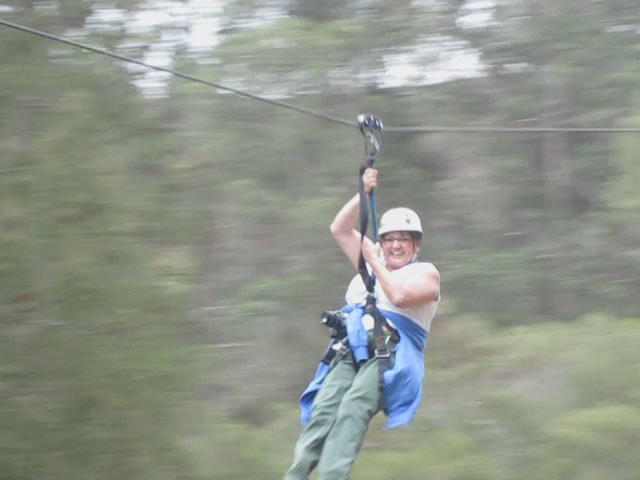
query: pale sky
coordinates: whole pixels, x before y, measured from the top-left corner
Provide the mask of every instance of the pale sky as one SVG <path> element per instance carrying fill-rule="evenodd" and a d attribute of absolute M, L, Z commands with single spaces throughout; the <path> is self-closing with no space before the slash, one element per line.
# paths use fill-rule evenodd
<path fill-rule="evenodd" d="M 161 38 L 150 45 L 142 61 L 160 67 L 171 68 L 173 64 L 173 54 L 178 46 L 185 46 L 194 53 L 210 50 L 220 43 L 218 32 L 222 27 L 223 0 L 189 0 L 185 2 L 170 0 L 146 0 L 135 14 L 131 15 L 123 10 L 112 8 L 99 8 L 86 20 L 87 29 L 104 30 L 122 25 L 129 33 L 140 34 L 160 29 Z M 483 70 L 478 54 L 459 41 L 449 37 L 425 37 L 421 43 L 410 49 L 384 56 L 385 71 L 378 76 L 378 82 L 384 87 L 395 87 L 438 83 L 456 78 L 466 78 L 481 75 Z M 462 7 L 458 21 L 459 25 L 465 28 L 476 28 L 488 26 L 494 21 L 493 15 L 496 4 L 495 0 L 470 0 Z M 164 95 L 168 74 L 128 64 L 128 68 L 137 74 L 135 84 L 148 95 Z M 286 12 L 272 7 L 265 7 L 254 19 L 243 24 L 247 29 L 274 22 L 286 16 Z"/>

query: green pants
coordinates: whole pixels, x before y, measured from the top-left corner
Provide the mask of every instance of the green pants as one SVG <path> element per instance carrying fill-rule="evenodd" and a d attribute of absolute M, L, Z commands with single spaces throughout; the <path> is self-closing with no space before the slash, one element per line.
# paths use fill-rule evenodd
<path fill-rule="evenodd" d="M 381 394 L 378 388 L 378 366 L 375 358 L 371 358 L 356 371 L 352 357 L 349 353 L 334 365 L 322 384 L 314 400 L 309 422 L 303 430 L 295 446 L 293 464 L 285 475 L 284 480 L 307 480 L 309 473 L 318 465 L 318 480 L 340 480 L 348 478 L 353 464 L 362 444 L 370 421 L 381 408 Z"/>

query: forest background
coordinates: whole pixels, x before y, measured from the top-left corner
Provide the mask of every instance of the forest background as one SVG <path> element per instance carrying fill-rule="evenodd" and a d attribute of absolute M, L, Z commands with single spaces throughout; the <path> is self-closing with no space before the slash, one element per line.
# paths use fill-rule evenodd
<path fill-rule="evenodd" d="M 353 472 L 353 479 L 540 480 L 638 479 L 640 431 L 640 133 L 561 130 L 568 127 L 640 128 L 640 4 L 634 0 L 585 1 L 274 0 L 270 1 L 0 0 L 0 18 L 141 59 L 163 52 L 176 70 L 352 121 L 359 112 L 372 112 L 390 126 L 546 127 L 556 132 L 387 132 L 383 137 L 377 211 L 401 204 L 417 209 L 427 230 L 422 255 L 441 269 L 443 300 L 429 336 L 425 389 L 419 413 L 410 427 L 382 432 L 384 418 L 375 418 Z M 355 193 L 363 149 L 362 135 L 352 128 L 169 76 L 149 77 L 143 68 L 0 26 L 0 477 L 4 479 L 275 479 L 287 469 L 299 430 L 297 398 L 312 375 L 329 337 L 319 312 L 342 305 L 345 287 L 354 273 L 330 237 L 327 226 L 342 203 Z M 194 49 L 181 40 L 197 28 L 216 28 L 217 41 Z M 169 15 L 167 24 L 132 28 L 130 21 L 142 13 Z M 191 24 L 183 12 L 188 5 L 202 8 Z"/>

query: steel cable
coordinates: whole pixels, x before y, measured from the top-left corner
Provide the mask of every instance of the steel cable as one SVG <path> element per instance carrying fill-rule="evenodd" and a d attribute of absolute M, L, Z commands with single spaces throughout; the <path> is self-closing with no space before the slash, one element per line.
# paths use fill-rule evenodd
<path fill-rule="evenodd" d="M 96 47 L 4 20 L 0 18 L 1 25 L 79 48 L 158 71 L 164 72 L 184 79 L 233 93 L 237 95 L 295 111 L 346 126 L 359 128 L 358 122 L 350 121 L 286 102 L 271 99 L 245 91 L 227 86 L 168 68 L 154 65 L 104 49 Z M 640 128 L 628 127 L 534 127 L 466 126 L 407 126 L 389 127 L 385 126 L 384 131 L 390 133 L 568 133 L 572 132 L 585 133 L 607 132 L 616 133 L 640 133 Z"/>

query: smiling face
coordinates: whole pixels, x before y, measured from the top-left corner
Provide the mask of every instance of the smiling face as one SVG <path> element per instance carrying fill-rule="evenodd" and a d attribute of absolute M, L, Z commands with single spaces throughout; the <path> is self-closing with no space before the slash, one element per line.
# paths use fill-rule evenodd
<path fill-rule="evenodd" d="M 419 250 L 420 244 L 419 240 L 414 239 L 410 231 L 395 231 L 384 234 L 380 239 L 380 241 L 387 266 L 391 271 L 404 266 L 413 260 L 414 256 Z"/>

